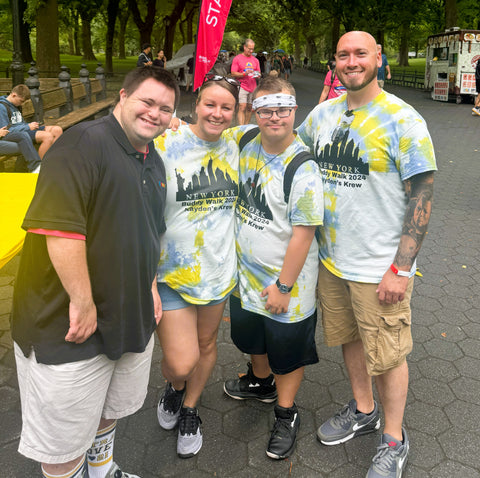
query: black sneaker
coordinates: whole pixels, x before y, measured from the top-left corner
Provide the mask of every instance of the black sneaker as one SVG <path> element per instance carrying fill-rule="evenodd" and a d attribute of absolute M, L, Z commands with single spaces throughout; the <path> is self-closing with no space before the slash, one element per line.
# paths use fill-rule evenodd
<path fill-rule="evenodd" d="M 271 435 L 266 452 L 267 456 L 274 459 L 284 459 L 291 455 L 294 450 L 296 443 L 296 435 L 300 425 L 300 419 L 296 405 L 295 404 L 290 408 L 284 408 L 276 405 L 274 409 L 275 415 L 275 422 L 272 430 Z"/>
<path fill-rule="evenodd" d="M 179 426 L 177 442 L 177 453 L 180 458 L 189 458 L 194 456 L 199 452 L 202 447 L 203 441 L 203 436 L 201 426 L 201 420 L 198 414 L 198 410 L 195 408 L 185 407 L 181 407 L 178 422 Z"/>
<path fill-rule="evenodd" d="M 238 379 L 228 380 L 224 383 L 224 392 L 232 398 L 240 400 L 249 399 L 255 399 L 265 403 L 273 403 L 277 398 L 277 392 L 273 374 L 270 374 L 268 378 L 262 379 L 257 378 L 253 373 L 252 366 L 249 361 L 247 373 Z"/>
<path fill-rule="evenodd" d="M 165 390 L 157 406 L 157 416 L 159 424 L 163 429 L 170 430 L 174 428 L 177 424 L 185 393 L 186 387 L 183 390 L 179 391 L 174 390 L 170 382 L 168 382 L 165 388 Z"/>

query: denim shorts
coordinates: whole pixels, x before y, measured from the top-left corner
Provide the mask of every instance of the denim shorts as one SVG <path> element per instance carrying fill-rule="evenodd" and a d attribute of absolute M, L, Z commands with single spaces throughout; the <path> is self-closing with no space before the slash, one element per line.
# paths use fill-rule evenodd
<path fill-rule="evenodd" d="M 198 304 L 193 304 L 186 301 L 177 291 L 170 287 L 165 283 L 161 282 L 157 282 L 157 287 L 162 303 L 162 310 L 166 311 L 175 310 L 186 308 Z M 201 305 L 216 305 L 221 303 L 225 301 L 228 297 L 228 295 L 225 297 L 217 300 L 213 300 L 207 303 Z"/>

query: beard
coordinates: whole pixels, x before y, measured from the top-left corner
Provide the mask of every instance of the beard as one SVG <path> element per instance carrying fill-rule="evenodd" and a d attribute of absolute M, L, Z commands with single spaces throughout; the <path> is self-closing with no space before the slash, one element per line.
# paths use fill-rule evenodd
<path fill-rule="evenodd" d="M 342 73 L 338 73 L 338 77 L 342 84 L 346 89 L 348 91 L 358 91 L 362 89 L 368 85 L 373 81 L 377 81 L 377 76 L 378 68 L 376 65 L 374 69 L 371 74 L 372 75 L 367 76 L 363 82 L 359 84 L 350 84 L 349 86 L 348 82 L 344 82 L 345 78 L 343 74 Z"/>

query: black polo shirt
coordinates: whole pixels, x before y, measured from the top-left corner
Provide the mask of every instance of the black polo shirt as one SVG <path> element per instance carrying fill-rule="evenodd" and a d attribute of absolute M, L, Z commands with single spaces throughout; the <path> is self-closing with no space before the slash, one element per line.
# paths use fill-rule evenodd
<path fill-rule="evenodd" d="M 80 124 L 66 131 L 51 148 L 44 159 L 35 194 L 22 226 L 26 230 L 39 228 L 80 233 L 86 236 L 87 261 L 98 320 L 98 330 L 83 344 L 66 343 L 64 339 L 69 327 L 69 299 L 49 258 L 44 234 L 27 233 L 15 286 L 12 314 L 12 336 L 27 357 L 34 348 L 38 363 L 55 364 L 77 361 L 104 354 L 114 361 L 127 352 L 143 352 L 156 327 L 151 290 L 159 258 L 159 235 L 165 230 L 164 213 L 166 190 L 165 167 L 151 142 L 146 158 L 134 149 L 114 116 L 110 115 L 101 119 Z"/>

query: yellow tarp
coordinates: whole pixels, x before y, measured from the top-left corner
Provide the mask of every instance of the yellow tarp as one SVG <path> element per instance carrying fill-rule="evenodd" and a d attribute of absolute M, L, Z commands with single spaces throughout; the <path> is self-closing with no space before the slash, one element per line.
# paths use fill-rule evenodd
<path fill-rule="evenodd" d="M 25 236 L 25 232 L 21 227 L 25 215 L 34 193 L 36 184 L 38 178 L 38 174 L 19 173 L 0 173 L 0 269 L 21 250 Z"/>

